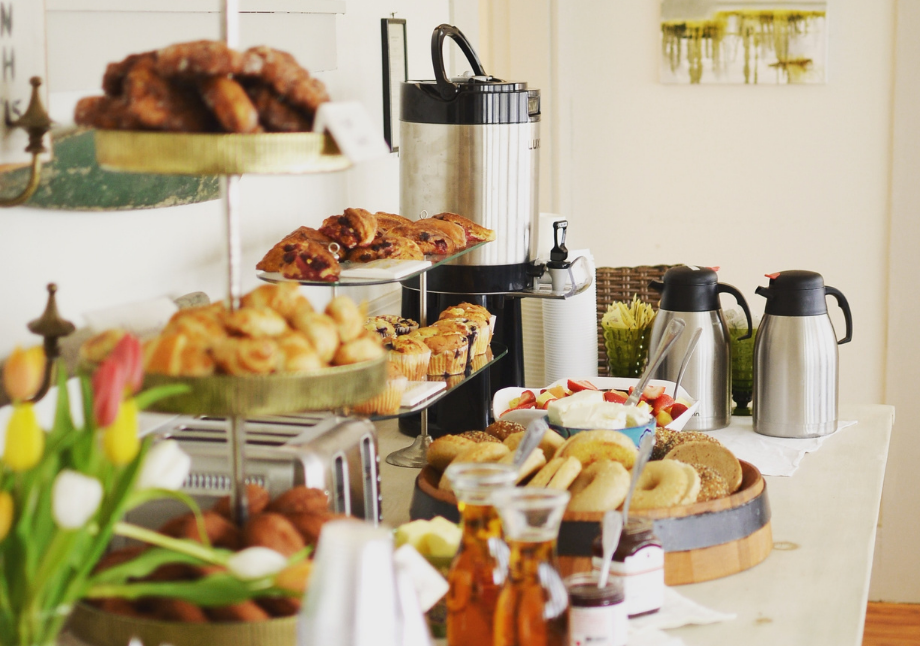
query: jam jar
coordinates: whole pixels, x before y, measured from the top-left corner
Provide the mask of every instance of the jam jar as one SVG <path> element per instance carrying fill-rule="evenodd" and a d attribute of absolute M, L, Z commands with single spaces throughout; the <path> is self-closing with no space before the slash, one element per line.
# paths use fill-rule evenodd
<path fill-rule="evenodd" d="M 628 619 L 622 581 L 619 577 L 609 576 L 603 589 L 598 587 L 600 571 L 596 570 L 589 572 L 574 573 L 564 580 L 569 597 L 568 627 L 569 635 L 569 646 L 626 646 Z"/>
<path fill-rule="evenodd" d="M 651 519 L 633 517 L 629 519 L 622 531 L 620 541 L 614 555 L 610 568 L 610 576 L 619 578 L 623 583 L 628 616 L 633 617 L 658 611 L 663 604 L 664 592 L 664 552 L 661 542 L 655 534 Z M 601 568 L 603 551 L 600 536 L 592 544 L 592 562 L 596 570 Z"/>

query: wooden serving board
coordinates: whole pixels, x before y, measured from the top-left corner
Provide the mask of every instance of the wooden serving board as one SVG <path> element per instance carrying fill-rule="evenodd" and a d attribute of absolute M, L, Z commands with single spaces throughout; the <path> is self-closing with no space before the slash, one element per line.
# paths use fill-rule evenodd
<path fill-rule="evenodd" d="M 654 521 L 655 531 L 665 550 L 665 580 L 668 585 L 678 585 L 720 578 L 749 568 L 763 561 L 772 549 L 772 533 L 770 523 L 770 509 L 763 477 L 754 465 L 741 460 L 743 477 L 741 488 L 731 496 L 711 501 L 662 509 L 631 511 L 631 516 L 648 518 Z M 603 512 L 568 512 L 564 515 L 557 545 L 560 568 L 563 575 L 591 569 L 591 545 L 599 534 Z M 427 465 L 418 476 L 410 510 L 411 519 L 428 518 L 440 515 L 456 522 L 459 518 L 454 493 L 437 489 L 441 473 Z"/>

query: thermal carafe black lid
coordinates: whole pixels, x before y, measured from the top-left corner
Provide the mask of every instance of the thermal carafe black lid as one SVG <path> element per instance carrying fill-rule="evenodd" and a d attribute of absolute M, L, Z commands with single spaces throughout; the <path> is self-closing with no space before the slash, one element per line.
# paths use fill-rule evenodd
<path fill-rule="evenodd" d="M 827 292 L 822 275 L 818 273 L 804 270 L 790 270 L 767 275 L 771 280 L 767 288 L 758 287 L 756 293 L 767 298 L 765 309 L 766 314 L 785 316 L 809 316 L 827 314 L 827 308 L 826 298 Z"/>
<path fill-rule="evenodd" d="M 649 286 L 661 292 L 660 308 L 671 311 L 691 312 L 708 311 L 720 309 L 720 304 L 718 296 L 718 278 L 716 272 L 710 268 L 680 265 L 670 269 L 663 275 L 663 281 L 650 281 Z"/>
<path fill-rule="evenodd" d="M 528 90 L 526 83 L 498 79 L 487 74 L 472 47 L 460 30 L 453 26 L 442 24 L 433 31 L 431 46 L 435 80 L 408 81 L 401 84 L 401 96 L 400 119 L 407 122 L 458 125 L 511 124 L 540 120 L 540 90 Z M 447 79 L 443 58 L 443 43 L 446 36 L 452 38 L 465 54 L 473 70 L 474 75 Z"/>

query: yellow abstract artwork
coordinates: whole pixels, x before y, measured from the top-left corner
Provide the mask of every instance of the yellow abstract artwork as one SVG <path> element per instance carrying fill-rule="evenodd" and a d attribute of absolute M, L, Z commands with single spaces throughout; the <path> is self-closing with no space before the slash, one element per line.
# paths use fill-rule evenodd
<path fill-rule="evenodd" d="M 827 32 L 826 2 L 772 2 L 697 0 L 661 0 L 661 82 L 672 84 L 821 84 L 826 82 Z"/>

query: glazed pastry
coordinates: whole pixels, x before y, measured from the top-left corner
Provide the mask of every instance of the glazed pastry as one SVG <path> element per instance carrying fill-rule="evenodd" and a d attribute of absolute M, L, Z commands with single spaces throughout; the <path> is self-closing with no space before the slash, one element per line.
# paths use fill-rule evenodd
<path fill-rule="evenodd" d="M 199 84 L 199 90 L 204 101 L 224 130 L 233 133 L 253 133 L 259 129 L 259 114 L 241 85 L 231 78 L 223 76 L 205 78 Z"/>
<path fill-rule="evenodd" d="M 405 237 L 415 242 L 424 255 L 449 255 L 454 253 L 459 249 L 451 237 L 436 229 L 424 226 L 421 222 L 414 222 L 408 225 L 396 226 L 386 233 L 390 236 Z"/>
<path fill-rule="evenodd" d="M 361 337 L 341 345 L 338 349 L 332 361 L 333 365 L 345 365 L 374 360 L 384 355 L 384 350 L 378 339 L 371 336 L 361 336 Z"/>
<path fill-rule="evenodd" d="M 299 332 L 292 332 L 277 339 L 279 354 L 278 370 L 282 372 L 305 372 L 318 370 L 326 366 L 322 360 L 316 350 L 305 335 Z"/>
<path fill-rule="evenodd" d="M 201 40 L 174 44 L 156 51 L 156 71 L 168 78 L 176 77 L 193 78 L 208 76 L 223 76 L 240 73 L 242 65 L 242 54 L 228 47 L 223 41 Z"/>
<path fill-rule="evenodd" d="M 333 319 L 337 326 L 340 340 L 344 343 L 350 342 L 360 336 L 364 331 L 365 316 L 361 309 L 350 298 L 343 296 L 338 296 L 330 301 L 326 308 L 325 313 Z"/>
<path fill-rule="evenodd" d="M 329 217 L 325 219 L 320 231 L 348 249 L 352 249 L 358 246 L 366 246 L 373 243 L 377 229 L 376 218 L 366 210 L 357 208 L 347 208 L 343 215 Z"/>
<path fill-rule="evenodd" d="M 294 329 L 304 334 L 316 351 L 323 362 L 328 363 L 332 360 L 340 343 L 338 327 L 335 321 L 328 315 L 314 312 L 300 311 L 292 318 L 291 323 Z"/>
<path fill-rule="evenodd" d="M 428 371 L 428 366 L 431 355 L 431 350 L 422 340 L 408 336 L 399 336 L 389 342 L 388 362 L 399 368 L 401 372 L 407 376 L 410 381 L 424 381 Z"/>
<path fill-rule="evenodd" d="M 323 102 L 329 101 L 329 96 L 323 83 L 310 75 L 308 71 L 301 67 L 291 54 L 264 46 L 256 46 L 243 52 L 240 76 L 245 79 L 250 78 L 259 79 L 268 85 L 283 102 L 312 116 Z"/>
<path fill-rule="evenodd" d="M 214 347 L 213 353 L 216 363 L 226 374 L 239 375 L 268 374 L 274 371 L 279 364 L 279 356 L 280 352 L 277 342 L 268 338 L 247 338 L 229 337 Z"/>
<path fill-rule="evenodd" d="M 224 318 L 226 328 L 233 333 L 253 338 L 276 337 L 286 333 L 290 330 L 284 318 L 274 310 L 267 307 L 241 307 L 238 311 L 227 313 Z"/>
<path fill-rule="evenodd" d="M 386 232 L 394 227 L 413 223 L 410 219 L 400 215 L 383 212 L 378 212 L 374 214 L 377 221 L 377 225 L 378 231 Z"/>
<path fill-rule="evenodd" d="M 466 238 L 467 245 L 475 244 L 480 242 L 491 241 L 496 239 L 495 231 L 482 226 L 464 217 L 457 214 L 447 212 L 433 216 L 433 219 L 441 220 L 455 224 L 461 227 L 464 231 Z"/>
<path fill-rule="evenodd" d="M 287 235 L 268 252 L 256 266 L 257 269 L 269 272 L 280 272 L 284 255 L 293 249 L 285 251 L 285 247 L 290 243 L 311 240 L 322 244 L 337 260 L 341 260 L 343 256 L 341 246 L 323 233 L 309 227 L 300 227 Z"/>
<path fill-rule="evenodd" d="M 305 240 L 285 243 L 282 247 L 283 252 L 281 265 L 279 271 L 285 278 L 299 280 L 333 282 L 338 279 L 341 269 L 337 259 L 330 251 L 319 242 L 312 240 Z"/>
<path fill-rule="evenodd" d="M 419 246 L 412 240 L 406 237 L 387 235 L 377 237 L 367 246 L 356 247 L 347 254 L 346 259 L 352 262 L 369 262 L 375 260 L 388 258 L 400 260 L 424 260 L 424 255 Z"/>
<path fill-rule="evenodd" d="M 283 283 L 261 285 L 243 297 L 240 304 L 244 307 L 266 307 L 271 308 L 290 322 L 297 313 L 303 311 L 312 312 L 313 308 L 309 301 L 300 291 L 298 284 L 291 282 L 281 282 Z"/>
<path fill-rule="evenodd" d="M 118 328 L 113 328 L 104 331 L 91 337 L 82 343 L 79 349 L 79 355 L 81 362 L 92 364 L 97 364 L 102 362 L 111 352 L 117 344 L 126 333 L 125 330 Z"/>
<path fill-rule="evenodd" d="M 306 111 L 295 109 L 278 96 L 266 83 L 257 80 L 245 83 L 245 90 L 257 111 L 259 123 L 267 132 L 300 132 L 312 130 L 313 122 L 313 114 Z"/>

